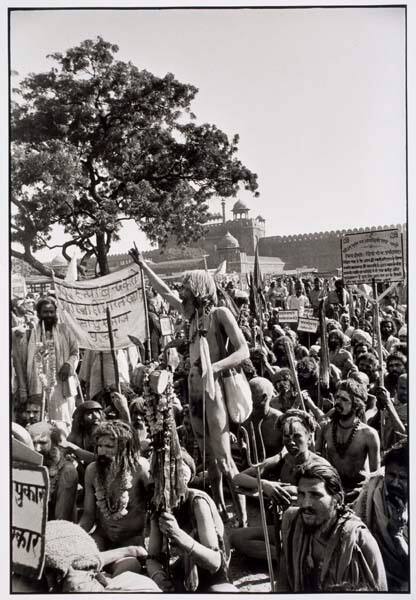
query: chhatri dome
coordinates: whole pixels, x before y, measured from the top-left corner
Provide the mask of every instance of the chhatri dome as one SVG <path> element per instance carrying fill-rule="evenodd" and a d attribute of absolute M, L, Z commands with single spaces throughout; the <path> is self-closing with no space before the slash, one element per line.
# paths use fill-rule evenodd
<path fill-rule="evenodd" d="M 248 218 L 248 215 L 249 209 L 243 200 L 238 200 L 234 205 L 232 211 L 235 220 L 239 218 L 241 219 L 244 218 Z"/>
<path fill-rule="evenodd" d="M 232 249 L 239 248 L 239 244 L 238 240 L 227 231 L 227 232 L 218 245 L 218 249 Z"/>

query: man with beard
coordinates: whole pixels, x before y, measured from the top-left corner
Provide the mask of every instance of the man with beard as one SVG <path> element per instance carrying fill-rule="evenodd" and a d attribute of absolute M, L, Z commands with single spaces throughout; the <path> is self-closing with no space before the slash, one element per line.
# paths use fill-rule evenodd
<path fill-rule="evenodd" d="M 343 333 L 350 339 L 354 331 L 354 327 L 351 324 L 350 315 L 347 313 L 342 313 L 339 320 L 340 322 Z"/>
<path fill-rule="evenodd" d="M 334 365 L 339 369 L 340 369 L 342 378 L 346 378 L 351 371 L 356 371 L 357 369 L 353 361 L 352 355 L 344 348 L 345 342 L 345 337 L 342 331 L 335 329 L 330 332 L 328 336 L 329 359 L 330 363 Z"/>
<path fill-rule="evenodd" d="M 140 456 L 137 436 L 129 424 L 119 420 L 101 422 L 96 431 L 96 460 L 87 467 L 85 477 L 84 511 L 79 524 L 89 533 L 95 524 L 96 528 L 92 535 L 101 551 L 129 545 L 142 546 L 145 517 L 146 492 L 150 482 L 148 461 Z"/>
<path fill-rule="evenodd" d="M 342 586 L 343 591 L 353 591 L 359 589 L 367 591 L 387 591 L 386 575 L 382 557 L 376 541 L 363 522 L 351 511 L 344 506 L 344 495 L 339 475 L 333 466 L 314 463 L 298 470 L 297 479 L 298 507 L 289 509 L 284 513 L 282 523 L 282 547 L 279 576 L 277 582 L 278 592 L 304 593 L 317 592 L 323 593 L 332 591 Z"/>
<path fill-rule="evenodd" d="M 328 461 L 310 450 L 316 423 L 312 417 L 303 411 L 292 409 L 281 415 L 279 419 L 279 425 L 283 438 L 286 454 L 280 453 L 266 459 L 261 466 L 261 477 L 263 494 L 271 501 L 269 516 L 273 516 L 277 505 L 286 510 L 296 495 L 296 470 L 302 466 L 318 463 L 329 466 Z M 232 533 L 231 542 L 240 553 L 253 558 L 266 558 L 263 527 L 250 527 L 242 530 L 237 530 Z M 256 468 L 251 467 L 234 477 L 234 484 L 247 490 L 257 491 L 258 487 L 256 473 Z M 272 554 L 276 553 L 275 527 L 269 526 L 269 535 L 272 546 Z"/>
<path fill-rule="evenodd" d="M 324 455 L 337 470 L 341 478 L 343 487 L 348 500 L 354 500 L 358 494 L 360 488 L 365 480 L 368 467 L 371 472 L 377 471 L 380 467 L 380 442 L 378 434 L 374 429 L 362 422 L 365 414 L 367 395 L 366 387 L 354 378 L 349 378 L 339 383 L 335 396 L 335 409 L 329 421 L 322 425 L 321 435 L 317 440 L 316 451 Z"/>
<path fill-rule="evenodd" d="M 65 435 L 57 426 L 42 421 L 29 426 L 28 430 L 33 442 L 34 450 L 43 455 L 43 465 L 48 468 L 50 487 L 48 510 L 48 519 L 62 519 L 70 521 L 75 521 L 75 508 L 78 479 L 78 473 L 72 459 L 61 445 Z"/>
<path fill-rule="evenodd" d="M 380 321 L 380 329 L 382 344 L 385 349 L 388 353 L 391 352 L 392 348 L 395 344 L 399 343 L 399 339 L 396 337 L 397 330 L 396 325 L 392 317 L 386 317 Z"/>
<path fill-rule="evenodd" d="M 374 474 L 364 486 L 354 505 L 354 511 L 365 523 L 377 541 L 383 558 L 386 571 L 389 592 L 409 592 L 409 563 L 408 528 L 408 447 L 399 447 L 391 450 L 384 456 L 385 473 Z"/>
<path fill-rule="evenodd" d="M 36 306 L 39 323 L 32 329 L 28 344 L 27 359 L 27 370 L 28 392 L 29 399 L 38 399 L 42 396 L 45 378 L 51 389 L 48 399 L 47 412 L 50 420 L 62 421 L 70 426 L 73 413 L 75 409 L 75 401 L 76 385 L 75 374 L 79 356 L 78 344 L 75 336 L 66 324 L 58 323 L 55 304 L 51 298 L 42 298 Z M 38 345 L 41 341 L 47 348 L 47 356 L 42 360 L 38 353 Z"/>
<path fill-rule="evenodd" d="M 295 406 L 295 405 L 299 400 L 291 371 L 287 368 L 283 368 L 274 375 L 273 381 L 277 394 L 270 402 L 271 407 L 283 412 Z"/>
<path fill-rule="evenodd" d="M 95 440 L 95 436 L 98 426 L 103 420 L 103 410 L 100 404 L 94 401 L 86 401 L 79 406 L 74 412 L 72 420 L 72 427 L 66 442 L 66 447 L 72 449 L 79 460 L 89 463 L 94 460 Z"/>
<path fill-rule="evenodd" d="M 314 280 L 314 285 L 313 289 L 309 290 L 308 296 L 312 307 L 314 311 L 314 316 L 318 316 L 318 313 L 320 302 L 325 295 L 324 289 L 323 291 L 320 280 L 317 276 Z"/>
<path fill-rule="evenodd" d="M 400 352 L 394 352 L 388 356 L 386 360 L 386 366 L 387 374 L 384 379 L 384 384 L 387 389 L 392 396 L 396 395 L 399 376 L 406 372 L 407 360 L 406 356 Z"/>
<path fill-rule="evenodd" d="M 232 478 L 238 471 L 231 454 L 229 422 L 222 382 L 222 377 L 228 369 L 239 367 L 249 356 L 247 343 L 231 311 L 225 307 L 216 308 L 217 298 L 215 281 L 206 271 L 200 270 L 185 273 L 179 300 L 166 284 L 151 270 L 137 250 L 133 249 L 129 252 L 135 262 L 139 264 L 149 279 L 151 284 L 171 306 L 189 320 L 189 352 L 191 367 L 188 380 L 189 386 L 189 404 L 192 425 L 201 453 L 205 453 L 208 473 L 215 501 L 223 517 L 228 519 L 223 491 L 223 477 L 229 485 L 236 515 L 241 525 L 245 524 L 247 519 L 245 501 L 243 496 L 236 497 L 232 485 Z M 204 431 L 204 407 L 205 409 L 206 426 Z"/>

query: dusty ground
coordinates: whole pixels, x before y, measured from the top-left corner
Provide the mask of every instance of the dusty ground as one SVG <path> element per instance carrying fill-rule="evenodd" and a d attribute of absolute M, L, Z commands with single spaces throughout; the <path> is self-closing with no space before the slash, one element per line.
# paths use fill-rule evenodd
<path fill-rule="evenodd" d="M 269 575 L 266 561 L 257 561 L 251 558 L 246 558 L 236 553 L 236 551 L 232 549 L 232 556 L 230 564 L 230 579 L 238 589 L 242 592 L 262 593 L 271 591 Z M 261 526 L 259 503 L 257 498 L 247 498 L 247 508 L 249 524 L 253 526 Z"/>

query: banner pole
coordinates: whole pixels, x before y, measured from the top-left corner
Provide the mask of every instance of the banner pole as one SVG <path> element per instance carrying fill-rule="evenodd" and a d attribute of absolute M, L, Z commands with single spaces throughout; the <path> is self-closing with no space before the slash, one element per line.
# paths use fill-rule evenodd
<path fill-rule="evenodd" d="M 111 353 L 112 357 L 115 375 L 115 382 L 116 388 L 118 393 L 121 394 L 118 365 L 114 345 L 114 339 L 112 326 L 111 319 L 111 312 L 109 307 L 107 305 L 106 309 L 107 323 L 109 335 Z"/>
<path fill-rule="evenodd" d="M 143 268 L 139 265 L 140 270 L 141 280 L 143 299 L 145 319 L 146 341 L 148 360 L 151 361 L 152 359 L 150 332 L 147 301 L 145 282 Z"/>
<path fill-rule="evenodd" d="M 380 366 L 379 386 L 384 387 L 383 356 L 383 350 L 380 326 L 379 301 L 378 300 L 377 284 L 375 278 L 373 278 L 372 282 L 374 302 L 374 327 Z M 384 409 L 380 411 L 380 432 L 381 452 L 385 451 L 384 444 L 385 420 L 385 413 Z"/>

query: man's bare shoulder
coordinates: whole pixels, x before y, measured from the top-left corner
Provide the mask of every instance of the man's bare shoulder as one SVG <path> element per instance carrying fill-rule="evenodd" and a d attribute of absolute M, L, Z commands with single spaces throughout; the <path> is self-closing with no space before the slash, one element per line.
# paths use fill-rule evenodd
<path fill-rule="evenodd" d="M 94 481 L 97 473 L 96 465 L 95 461 L 88 465 L 85 471 L 85 482 L 88 483 L 93 484 Z"/>
<path fill-rule="evenodd" d="M 362 422 L 361 421 L 356 432 L 360 433 L 363 437 L 365 437 L 368 439 L 372 439 L 378 437 L 378 433 L 377 432 L 374 428 L 367 424 Z"/>

